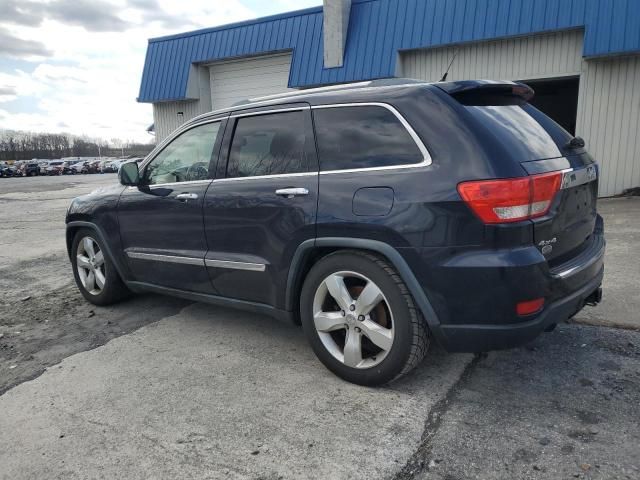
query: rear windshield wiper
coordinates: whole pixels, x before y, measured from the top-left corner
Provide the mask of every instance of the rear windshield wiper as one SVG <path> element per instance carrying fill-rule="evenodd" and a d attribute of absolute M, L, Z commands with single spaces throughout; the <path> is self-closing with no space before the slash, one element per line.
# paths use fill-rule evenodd
<path fill-rule="evenodd" d="M 573 138 L 565 145 L 565 148 L 572 149 L 578 149 L 583 148 L 585 147 L 585 143 L 584 139 L 578 136 L 577 136 Z"/>

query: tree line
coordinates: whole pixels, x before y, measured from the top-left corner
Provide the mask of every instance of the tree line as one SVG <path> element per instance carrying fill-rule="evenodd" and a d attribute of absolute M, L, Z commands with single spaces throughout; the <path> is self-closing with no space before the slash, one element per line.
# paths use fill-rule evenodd
<path fill-rule="evenodd" d="M 0 130 L 0 160 L 29 160 L 34 158 L 43 159 L 52 159 L 66 157 L 89 157 L 108 156 L 112 157 L 129 156 L 144 156 L 153 149 L 156 143 L 140 143 L 115 139 L 109 141 L 82 136 L 78 136 L 62 133 L 41 133 L 5 130 Z"/>

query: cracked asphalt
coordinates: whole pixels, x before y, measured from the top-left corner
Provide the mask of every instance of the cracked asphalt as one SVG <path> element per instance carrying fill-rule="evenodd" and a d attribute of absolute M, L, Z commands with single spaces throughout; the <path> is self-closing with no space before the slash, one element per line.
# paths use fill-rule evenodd
<path fill-rule="evenodd" d="M 420 367 L 408 377 L 381 389 L 363 388 L 343 382 L 324 369 L 307 346 L 301 330 L 257 315 L 147 294 L 105 309 L 88 305 L 75 290 L 64 248 L 64 213 L 70 198 L 115 181 L 114 175 L 11 179 L 0 181 L 0 403 L 0 479 L 67 478 L 397 479 L 640 479 L 640 284 L 640 199 L 614 199 L 600 202 L 607 227 L 608 247 L 604 302 L 524 347 L 482 356 L 449 355 L 434 347 Z"/>

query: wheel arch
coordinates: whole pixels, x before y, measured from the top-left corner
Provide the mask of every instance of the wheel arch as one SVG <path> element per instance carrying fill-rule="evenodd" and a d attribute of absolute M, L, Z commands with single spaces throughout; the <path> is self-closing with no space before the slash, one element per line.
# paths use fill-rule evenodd
<path fill-rule="evenodd" d="M 305 277 L 314 264 L 323 257 L 333 252 L 345 249 L 367 251 L 380 255 L 393 265 L 409 290 L 428 325 L 433 335 L 439 340 L 440 334 L 440 322 L 427 296 L 406 261 L 395 248 L 388 244 L 380 241 L 368 239 L 345 237 L 325 237 L 305 241 L 297 249 L 293 257 L 287 280 L 285 303 L 286 310 L 293 311 L 296 315 L 296 322 L 299 322 L 298 314 L 299 306 L 299 296 Z"/>
<path fill-rule="evenodd" d="M 114 255 L 109 244 L 106 239 L 106 237 L 99 226 L 94 223 L 86 221 L 70 221 L 66 227 L 66 243 L 68 256 L 71 260 L 73 239 L 79 230 L 84 228 L 92 230 L 99 239 L 104 248 L 104 250 L 114 265 L 120 278 L 125 282 L 127 281 L 127 277 L 125 275 L 125 268 L 121 263 L 119 258 Z"/>

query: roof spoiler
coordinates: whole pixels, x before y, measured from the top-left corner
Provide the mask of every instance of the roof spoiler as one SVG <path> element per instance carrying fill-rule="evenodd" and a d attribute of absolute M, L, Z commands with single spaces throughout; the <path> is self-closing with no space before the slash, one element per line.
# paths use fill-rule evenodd
<path fill-rule="evenodd" d="M 475 106 L 521 105 L 529 101 L 533 98 L 535 93 L 533 89 L 527 85 L 518 82 L 504 81 L 480 80 L 472 80 L 468 81 L 444 82 L 433 84 L 464 105 Z"/>

